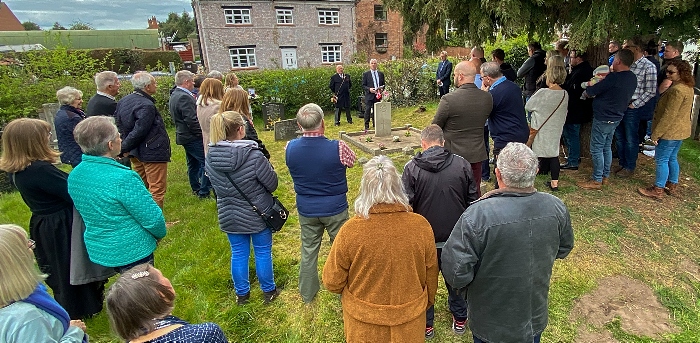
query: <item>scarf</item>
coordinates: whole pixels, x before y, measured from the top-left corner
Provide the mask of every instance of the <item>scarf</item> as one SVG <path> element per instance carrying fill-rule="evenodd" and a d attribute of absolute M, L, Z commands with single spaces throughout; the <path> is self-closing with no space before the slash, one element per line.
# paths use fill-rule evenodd
<path fill-rule="evenodd" d="M 31 304 L 53 316 L 60 321 L 64 329 L 64 334 L 68 330 L 70 323 L 70 318 L 67 312 L 56 301 L 56 300 L 49 295 L 45 286 L 41 283 L 39 283 L 33 293 L 21 301 L 23 302 Z M 83 335 L 83 343 L 87 343 L 87 335 Z"/>

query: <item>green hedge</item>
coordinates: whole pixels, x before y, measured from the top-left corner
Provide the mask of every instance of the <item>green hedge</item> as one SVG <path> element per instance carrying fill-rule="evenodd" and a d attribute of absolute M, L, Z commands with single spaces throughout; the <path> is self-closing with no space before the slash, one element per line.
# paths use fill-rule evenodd
<path fill-rule="evenodd" d="M 135 49 L 94 49 L 89 52 L 90 56 L 98 60 L 106 60 L 107 69 L 123 74 L 131 74 L 140 70 L 163 70 L 167 69 L 170 62 L 174 62 L 177 70 L 181 69 L 183 65 L 182 61 L 179 55 L 176 51 L 147 51 Z"/>

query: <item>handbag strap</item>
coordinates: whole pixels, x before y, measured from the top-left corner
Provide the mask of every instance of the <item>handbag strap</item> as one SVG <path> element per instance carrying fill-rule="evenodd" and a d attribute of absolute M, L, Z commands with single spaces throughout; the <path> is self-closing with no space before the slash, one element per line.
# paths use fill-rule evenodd
<path fill-rule="evenodd" d="M 560 102 L 554 110 L 547 118 L 543 123 L 537 130 L 539 131 L 546 123 L 556 112 L 563 102 L 563 101 L 565 98 L 567 93 L 564 90 L 564 95 L 561 100 Z"/>
<path fill-rule="evenodd" d="M 341 90 L 343 85 L 346 78 L 346 76 L 344 73 L 343 76 L 341 84 L 337 92 L 334 93 L 334 96 L 337 97 L 340 91 Z"/>
<path fill-rule="evenodd" d="M 229 173 L 225 173 L 225 174 L 228 179 L 245 200 L 250 204 L 255 212 L 260 216 L 264 218 L 264 214 L 260 212 L 260 211 L 251 201 L 242 191 L 233 180 L 230 175 Z"/>

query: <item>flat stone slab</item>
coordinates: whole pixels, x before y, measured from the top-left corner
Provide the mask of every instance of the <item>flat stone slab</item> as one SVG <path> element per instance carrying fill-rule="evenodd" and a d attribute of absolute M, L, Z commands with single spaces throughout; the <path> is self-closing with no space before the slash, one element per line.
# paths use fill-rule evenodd
<path fill-rule="evenodd" d="M 340 131 L 340 139 L 341 139 L 369 154 L 374 156 L 391 154 L 392 153 L 401 153 L 405 147 L 409 147 L 413 149 L 417 149 L 421 148 L 420 141 L 421 130 L 413 128 L 409 123 L 402 127 L 391 128 L 392 135 L 385 137 L 377 137 L 374 130 L 354 132 L 350 132 Z M 399 138 L 398 142 L 393 141 L 394 136 Z M 372 139 L 368 142 L 368 137 Z M 405 133 L 409 132 L 408 137 Z"/>
<path fill-rule="evenodd" d="M 296 119 L 290 119 L 278 121 L 274 123 L 274 135 L 275 141 L 286 141 L 294 139 L 300 136 L 301 132 L 298 127 Z"/>

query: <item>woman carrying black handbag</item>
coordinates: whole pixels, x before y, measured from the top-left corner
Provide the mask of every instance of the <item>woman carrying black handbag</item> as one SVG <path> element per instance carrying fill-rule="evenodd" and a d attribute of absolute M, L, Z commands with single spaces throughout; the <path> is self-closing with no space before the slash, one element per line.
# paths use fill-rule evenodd
<path fill-rule="evenodd" d="M 245 140 L 245 121 L 239 112 L 227 111 L 215 115 L 211 118 L 210 137 L 211 143 L 206 160 L 206 170 L 217 196 L 218 217 L 221 230 L 227 234 L 231 247 L 231 272 L 238 304 L 242 305 L 248 302 L 250 295 L 250 289 L 248 265 L 251 241 L 254 249 L 256 274 L 264 295 L 264 302 L 269 303 L 279 296 L 279 292 L 274 281 L 272 258 L 272 230 L 253 207 L 266 214 L 274 204 L 272 193 L 278 186 L 278 178 L 270 163 L 265 157 L 254 141 Z"/>

